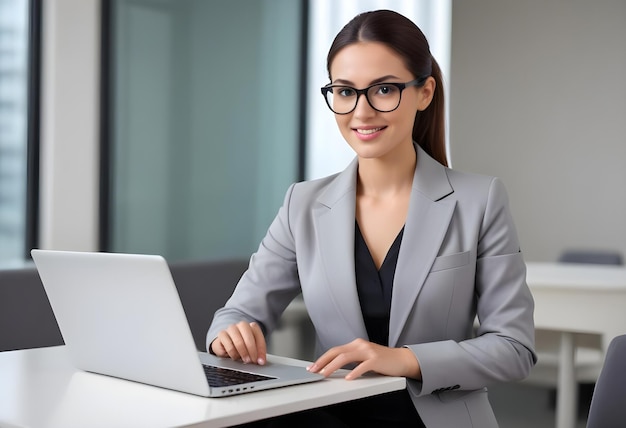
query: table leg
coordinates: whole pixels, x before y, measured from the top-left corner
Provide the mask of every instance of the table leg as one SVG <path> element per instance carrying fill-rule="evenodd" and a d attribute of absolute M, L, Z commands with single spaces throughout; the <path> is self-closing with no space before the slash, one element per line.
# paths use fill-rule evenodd
<path fill-rule="evenodd" d="M 576 423 L 577 415 L 577 411 L 576 406 L 578 389 L 575 374 L 575 340 L 574 333 L 568 332 L 561 332 L 558 377 L 556 416 L 556 428 L 574 428 Z"/>

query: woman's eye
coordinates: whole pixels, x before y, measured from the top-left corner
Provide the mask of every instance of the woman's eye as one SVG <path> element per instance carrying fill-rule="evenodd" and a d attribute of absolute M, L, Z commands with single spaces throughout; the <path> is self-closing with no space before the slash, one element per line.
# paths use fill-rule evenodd
<path fill-rule="evenodd" d="M 392 93 L 398 89 L 395 86 L 391 85 L 380 85 L 377 90 L 376 93 L 380 95 L 387 95 Z"/>
<path fill-rule="evenodd" d="M 355 94 L 355 90 L 352 88 L 346 87 L 342 87 L 344 88 L 337 88 L 336 90 L 338 95 L 343 97 L 347 97 L 354 96 Z"/>

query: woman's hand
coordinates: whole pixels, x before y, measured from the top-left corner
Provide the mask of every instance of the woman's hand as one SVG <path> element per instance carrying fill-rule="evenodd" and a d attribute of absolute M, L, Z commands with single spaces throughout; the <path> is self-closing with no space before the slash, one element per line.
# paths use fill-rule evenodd
<path fill-rule="evenodd" d="M 214 354 L 221 357 L 228 357 L 234 360 L 241 360 L 245 363 L 254 363 L 262 365 L 266 363 L 266 342 L 262 331 L 258 323 L 241 321 L 241 322 L 231 325 L 226 329 L 219 332 L 217 338 L 211 343 L 210 347 Z"/>
<path fill-rule="evenodd" d="M 353 363 L 359 364 L 346 375 L 344 379 L 351 380 L 357 378 L 367 372 L 372 371 L 384 375 L 421 379 L 421 372 L 418 360 L 409 348 L 391 348 L 373 343 L 362 339 L 356 339 L 350 343 L 332 348 L 325 353 L 306 369 L 312 372 L 320 373 L 327 377 L 345 365 Z"/>

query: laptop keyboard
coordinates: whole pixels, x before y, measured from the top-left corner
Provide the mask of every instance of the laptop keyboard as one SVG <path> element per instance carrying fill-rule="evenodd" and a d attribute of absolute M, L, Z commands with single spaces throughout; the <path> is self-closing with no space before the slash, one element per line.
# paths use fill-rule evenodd
<path fill-rule="evenodd" d="M 275 378 L 236 370 L 212 366 L 204 365 L 203 366 L 208 382 L 211 387 L 220 387 L 243 384 L 256 381 L 269 380 Z"/>

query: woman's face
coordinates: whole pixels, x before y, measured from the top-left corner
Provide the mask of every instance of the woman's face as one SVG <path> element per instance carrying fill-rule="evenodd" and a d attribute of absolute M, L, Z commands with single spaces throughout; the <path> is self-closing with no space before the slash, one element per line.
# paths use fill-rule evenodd
<path fill-rule="evenodd" d="M 345 139 L 360 158 L 382 158 L 402 153 L 410 147 L 412 151 L 412 132 L 416 111 L 425 109 L 431 101 L 435 83 L 431 76 L 423 87 L 406 87 L 402 93 L 400 105 L 396 110 L 389 112 L 380 112 L 372 108 L 363 95 L 359 97 L 356 108 L 349 114 L 335 116 L 339 129 Z M 401 56 L 383 44 L 375 42 L 358 42 L 341 49 L 334 58 L 329 69 L 333 85 L 341 84 L 358 89 L 363 89 L 375 83 L 406 83 L 415 79 L 411 72 L 407 69 Z"/>

